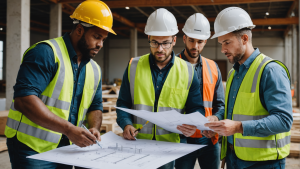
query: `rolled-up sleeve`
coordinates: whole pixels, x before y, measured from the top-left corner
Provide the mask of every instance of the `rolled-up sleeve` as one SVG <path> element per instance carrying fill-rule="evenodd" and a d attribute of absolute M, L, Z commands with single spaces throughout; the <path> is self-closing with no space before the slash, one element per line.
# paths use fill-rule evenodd
<path fill-rule="evenodd" d="M 128 65 L 124 73 L 122 82 L 118 98 L 117 103 L 117 107 L 120 107 L 130 109 L 132 108 L 132 103 L 130 90 L 130 86 L 128 78 Z M 118 109 L 116 110 L 117 114 L 117 122 L 120 127 L 124 130 L 125 126 L 128 125 L 132 125 L 132 120 L 133 116 L 130 114 L 124 111 Z"/>
<path fill-rule="evenodd" d="M 54 54 L 52 48 L 48 44 L 42 43 L 30 50 L 26 53 L 24 57 L 17 76 L 16 83 L 14 87 L 14 98 L 18 97 L 22 97 L 30 95 L 35 95 L 39 97 L 42 92 L 43 92 L 55 75 L 58 67 L 58 63 L 55 63 Z"/>
<path fill-rule="evenodd" d="M 252 136 L 263 137 L 289 131 L 291 128 L 293 120 L 292 113 L 292 99 L 291 95 L 290 82 L 286 72 L 284 68 L 275 62 L 271 62 L 266 66 L 261 78 L 260 87 L 260 96 L 262 104 L 267 110 L 270 115 L 266 117 L 259 120 L 247 121 L 242 121 L 243 129 L 243 136 Z"/>

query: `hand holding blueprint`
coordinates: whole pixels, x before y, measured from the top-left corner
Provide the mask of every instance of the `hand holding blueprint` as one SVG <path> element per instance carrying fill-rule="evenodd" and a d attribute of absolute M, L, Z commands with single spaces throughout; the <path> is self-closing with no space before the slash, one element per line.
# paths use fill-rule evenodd
<path fill-rule="evenodd" d="M 176 111 L 177 110 L 173 110 L 162 112 L 151 112 L 143 110 L 135 110 L 117 107 L 116 108 L 124 111 L 141 118 L 155 124 L 164 129 L 174 133 L 182 134 L 182 132 L 177 129 L 177 125 L 187 124 L 196 126 L 198 130 L 212 130 L 207 127 L 204 126 L 204 124 L 209 123 L 209 122 L 206 117 L 204 117 L 201 113 L 197 112 L 192 113 L 188 114 L 181 114 Z"/>

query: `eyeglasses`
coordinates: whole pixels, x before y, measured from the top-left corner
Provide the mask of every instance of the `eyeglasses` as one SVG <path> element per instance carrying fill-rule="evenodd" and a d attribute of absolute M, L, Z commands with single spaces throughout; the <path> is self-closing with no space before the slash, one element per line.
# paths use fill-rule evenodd
<path fill-rule="evenodd" d="M 170 48 L 172 43 L 173 43 L 173 39 L 172 37 L 172 42 L 167 42 L 159 43 L 155 41 L 149 41 L 151 47 L 153 48 L 157 48 L 161 45 L 163 49 L 169 49 Z"/>

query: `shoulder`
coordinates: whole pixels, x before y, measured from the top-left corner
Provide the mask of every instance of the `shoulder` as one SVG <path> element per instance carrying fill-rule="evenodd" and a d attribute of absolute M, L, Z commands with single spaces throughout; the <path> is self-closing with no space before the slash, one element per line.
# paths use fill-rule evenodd
<path fill-rule="evenodd" d="M 54 63 L 55 61 L 54 57 L 54 53 L 52 47 L 46 43 L 40 43 L 26 53 L 24 57 L 23 61 L 34 61 L 32 60 L 44 62 L 46 61 L 49 61 Z"/>

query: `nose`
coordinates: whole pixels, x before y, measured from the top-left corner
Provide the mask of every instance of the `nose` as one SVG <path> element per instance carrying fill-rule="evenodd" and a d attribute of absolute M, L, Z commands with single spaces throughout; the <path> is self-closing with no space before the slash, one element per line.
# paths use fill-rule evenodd
<path fill-rule="evenodd" d="M 227 51 L 227 49 L 222 45 L 221 51 L 222 53 L 226 53 Z"/>
<path fill-rule="evenodd" d="M 96 47 L 101 49 L 103 46 L 103 42 L 104 44 L 103 40 L 101 40 L 97 42 Z"/>
<path fill-rule="evenodd" d="M 163 48 L 161 43 L 157 48 L 157 51 L 161 52 L 162 50 L 163 52 Z"/>

